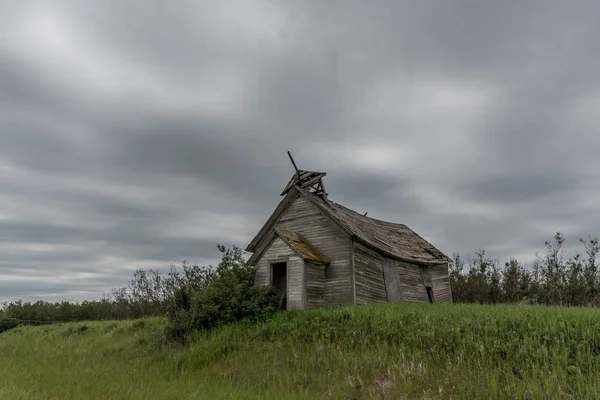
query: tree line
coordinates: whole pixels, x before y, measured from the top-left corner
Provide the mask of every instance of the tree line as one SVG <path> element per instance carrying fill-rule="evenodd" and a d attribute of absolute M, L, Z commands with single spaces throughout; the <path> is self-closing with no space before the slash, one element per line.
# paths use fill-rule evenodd
<path fill-rule="evenodd" d="M 0 317 L 9 318 L 31 323 L 50 322 L 67 322 L 93 320 L 133 319 L 148 316 L 155 316 L 164 315 L 167 309 L 168 300 L 173 298 L 175 291 L 183 285 L 201 286 L 203 281 L 209 279 L 213 266 L 204 267 L 184 261 L 179 269 L 172 264 L 168 273 L 162 273 L 157 269 L 136 269 L 127 285 L 122 287 L 113 288 L 108 294 L 103 293 L 101 300 L 75 302 L 63 301 L 54 303 L 40 300 L 35 302 L 24 302 L 20 300 L 4 303 L 0 309 Z"/>
<path fill-rule="evenodd" d="M 278 297 L 272 286 L 258 286 L 254 285 L 255 267 L 247 262 L 241 249 L 235 246 L 230 249 L 218 244 L 222 257 L 217 266 L 201 266 L 183 261 L 181 270 L 172 265 L 168 273 L 164 274 L 154 269 L 137 269 L 126 286 L 113 289 L 99 301 L 67 302 L 52 303 L 43 301 L 31 302 L 16 301 L 4 303 L 0 309 L 0 332 L 13 328 L 21 324 L 33 324 L 95 320 L 131 319 L 149 316 L 166 316 L 168 321 L 165 337 L 180 342 L 186 342 L 192 332 L 211 328 L 227 323 L 245 320 L 252 321 L 265 320 L 278 311 Z"/>
<path fill-rule="evenodd" d="M 147 316 L 167 316 L 182 329 L 192 326 L 205 327 L 216 325 L 222 320 L 231 321 L 261 314 L 261 307 L 270 310 L 263 315 L 270 314 L 276 306 L 270 290 L 258 291 L 252 288 L 254 279 L 254 267 L 248 265 L 243 253 L 239 248 L 227 249 L 219 244 L 222 258 L 217 266 L 201 266 L 184 261 L 180 269 L 172 265 L 167 273 L 152 269 L 137 269 L 126 286 L 112 289 L 110 293 L 95 301 L 71 302 L 66 301 L 53 303 L 42 301 L 30 302 L 16 301 L 4 303 L 0 309 L 0 332 L 19 323 L 67 322 L 89 320 L 131 319 Z M 484 250 L 478 250 L 473 257 L 465 257 L 455 253 L 449 272 L 453 301 L 460 303 L 521 303 L 551 305 L 586 306 L 600 306 L 600 278 L 598 274 L 598 255 L 600 248 L 598 238 L 579 239 L 584 250 L 566 258 L 563 233 L 557 232 L 552 240 L 545 242 L 545 252 L 530 265 L 526 266 L 513 258 L 501 265 L 499 260 L 490 258 Z"/>
<path fill-rule="evenodd" d="M 453 300 L 455 302 L 491 304 L 500 303 L 519 303 L 572 306 L 600 306 L 600 278 L 598 274 L 598 254 L 600 250 L 598 238 L 579 239 L 583 251 L 577 252 L 570 257 L 566 256 L 564 235 L 558 231 L 551 240 L 545 242 L 545 250 L 543 254 L 536 253 L 536 259 L 530 266 L 525 266 L 516 259 L 512 258 L 501 266 L 499 260 L 490 259 L 484 250 L 478 250 L 472 258 L 465 258 L 458 254 L 453 254 L 453 262 L 449 271 Z"/>

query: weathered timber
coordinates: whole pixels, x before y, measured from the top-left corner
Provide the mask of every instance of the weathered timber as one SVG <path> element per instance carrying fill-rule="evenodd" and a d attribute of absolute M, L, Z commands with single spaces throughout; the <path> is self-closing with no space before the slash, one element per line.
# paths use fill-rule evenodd
<path fill-rule="evenodd" d="M 322 178 L 326 173 L 300 170 L 295 167 L 296 172 L 282 193 L 285 197 L 245 250 L 253 252 L 250 261 L 258 266 L 256 283 L 270 283 L 270 265 L 274 262 L 286 262 L 287 267 L 286 308 L 301 308 L 341 304 L 357 304 L 404 301 L 409 302 L 452 301 L 448 270 L 450 259 L 428 242 L 405 225 L 378 220 L 356 212 L 327 199 Z"/>
<path fill-rule="evenodd" d="M 303 196 L 298 196 L 283 213 L 277 224 L 277 228 L 297 232 L 316 247 L 327 259 L 331 260 L 329 264 L 325 269 L 326 295 L 326 302 L 333 304 L 353 304 L 353 294 L 351 274 L 350 247 L 346 236 L 330 223 L 326 217 Z M 304 213 L 302 219 L 292 218 L 300 212 Z"/>
<path fill-rule="evenodd" d="M 306 298 L 307 302 L 306 304 L 307 308 L 325 305 L 326 301 L 325 295 L 326 291 L 325 272 L 326 267 L 322 264 L 317 264 L 309 262 L 305 262 Z"/>
<path fill-rule="evenodd" d="M 428 266 L 421 266 L 419 267 L 423 284 L 426 287 L 433 287 L 432 281 L 431 279 L 430 270 Z"/>
<path fill-rule="evenodd" d="M 288 288 L 287 286 L 288 296 L 287 301 L 288 309 L 305 309 L 304 270 L 304 261 L 298 256 L 295 255 L 290 257 L 288 263 Z"/>
<path fill-rule="evenodd" d="M 304 292 L 303 288 L 304 284 L 304 271 L 303 273 L 304 262 L 290 248 L 280 237 L 276 237 L 257 263 L 256 284 L 265 285 L 271 284 L 272 280 L 272 276 L 271 265 L 278 262 L 287 262 L 287 283 L 286 287 L 287 295 L 287 309 L 304 308 Z"/>
<path fill-rule="evenodd" d="M 294 201 L 298 194 L 296 190 L 293 188 L 289 191 L 287 196 L 283 198 L 267 221 L 265 223 L 261 229 L 257 234 L 252 240 L 250 244 L 247 246 L 246 251 L 255 252 L 258 245 L 263 239 L 271 233 L 271 229 L 277 221 L 282 212 L 288 207 L 288 205 Z"/>
<path fill-rule="evenodd" d="M 401 261 L 397 261 L 399 274 L 401 278 L 401 289 L 404 302 L 427 302 L 429 301 L 425 287 L 421 276 L 420 269 L 418 265 Z"/>
<path fill-rule="evenodd" d="M 275 231 L 282 240 L 287 244 L 288 244 L 293 251 L 304 260 L 322 264 L 329 264 L 330 260 L 325 256 L 305 238 L 298 232 L 294 232 L 275 228 Z"/>
<path fill-rule="evenodd" d="M 356 304 L 378 303 L 387 301 L 387 297 L 381 260 L 381 255 L 375 251 L 359 243 L 353 242 L 353 248 L 355 271 L 355 282 Z"/>
<path fill-rule="evenodd" d="M 382 266 L 384 274 L 385 283 L 387 295 L 388 302 L 398 302 L 402 301 L 402 293 L 399 272 L 397 262 L 397 260 L 387 257 L 382 257 Z"/>
<path fill-rule="evenodd" d="M 433 286 L 433 290 L 436 302 L 452 302 L 452 295 L 451 291 L 449 275 L 448 270 L 448 265 L 440 264 L 441 265 L 431 266 L 430 270 Z"/>
<path fill-rule="evenodd" d="M 348 240 L 350 251 L 350 263 L 352 282 L 351 281 L 352 289 L 352 294 L 353 304 L 356 305 L 356 268 L 355 264 L 354 243 L 353 241 L 350 237 Z"/>
<path fill-rule="evenodd" d="M 449 258 L 420 236 L 405 225 L 379 220 L 365 216 L 329 200 L 325 201 L 313 195 L 298 187 L 298 191 L 311 202 L 323 210 L 324 214 L 342 231 L 356 240 L 376 249 L 381 253 L 402 261 L 425 265 L 435 265 L 450 262 Z"/>

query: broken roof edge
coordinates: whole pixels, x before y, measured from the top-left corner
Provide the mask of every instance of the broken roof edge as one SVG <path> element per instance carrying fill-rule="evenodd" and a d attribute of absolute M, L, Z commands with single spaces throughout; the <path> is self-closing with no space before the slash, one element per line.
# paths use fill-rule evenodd
<path fill-rule="evenodd" d="M 353 235 L 352 240 L 361 244 L 375 251 L 380 253 L 385 256 L 391 258 L 404 262 L 415 265 L 432 266 L 440 265 L 444 265 L 451 261 L 448 257 L 444 255 L 446 259 L 433 260 L 429 261 L 421 260 L 416 259 L 407 257 L 402 257 L 391 253 L 374 245 L 355 235 Z"/>
<path fill-rule="evenodd" d="M 298 192 L 306 198 L 313 204 L 331 221 L 344 233 L 353 240 L 365 245 L 389 257 L 405 262 L 418 265 L 442 265 L 453 261 L 452 259 L 438 249 L 431 243 L 423 238 L 405 224 L 391 222 L 362 215 L 347 207 L 328 199 L 324 200 L 311 194 L 303 188 L 296 185 Z M 425 260 L 408 257 L 403 257 L 389 252 L 377 246 L 353 232 L 346 227 L 344 222 L 334 215 L 327 207 L 332 205 L 340 207 L 363 218 L 376 222 L 392 225 L 402 226 L 430 247 L 423 249 L 433 257 L 439 259 L 433 260 Z M 439 254 L 439 258 L 428 250 L 431 249 Z"/>
<path fill-rule="evenodd" d="M 281 239 L 298 255 L 305 260 L 321 264 L 328 264 L 332 261 L 322 253 L 304 237 L 301 233 L 277 228 L 273 229 Z M 298 241 L 294 240 L 294 236 L 298 237 Z"/>
<path fill-rule="evenodd" d="M 326 172 L 313 171 L 303 170 L 299 170 L 300 173 L 295 173 L 283 190 L 280 195 L 283 196 L 289 192 L 294 186 L 303 187 L 319 180 L 326 176 Z M 305 181 L 303 183 L 301 179 Z"/>

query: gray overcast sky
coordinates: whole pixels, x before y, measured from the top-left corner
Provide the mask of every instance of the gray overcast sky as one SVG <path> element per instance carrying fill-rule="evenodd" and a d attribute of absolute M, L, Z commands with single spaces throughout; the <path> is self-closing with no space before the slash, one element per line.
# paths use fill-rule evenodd
<path fill-rule="evenodd" d="M 405 223 L 447 253 L 472 253 L 480 247 L 502 260 L 514 256 L 527 262 L 558 229 L 576 246 L 578 238 L 600 234 L 600 78 L 600 7 L 597 1 L 326 1 L 3 1 L 0 9 L 0 300 L 77 300 L 101 298 L 102 291 L 127 283 L 135 267 L 165 268 L 184 259 L 202 264 L 213 263 L 218 256 L 217 243 L 245 247 L 280 200 L 279 193 L 293 172 L 285 151 L 291 150 L 301 168 L 327 171 L 326 183 L 331 199 L 373 217 Z"/>

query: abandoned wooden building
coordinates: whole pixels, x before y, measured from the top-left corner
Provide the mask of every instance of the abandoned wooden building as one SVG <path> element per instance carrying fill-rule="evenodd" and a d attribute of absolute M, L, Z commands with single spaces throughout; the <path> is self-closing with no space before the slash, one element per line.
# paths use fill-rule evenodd
<path fill-rule="evenodd" d="M 328 199 L 323 182 L 324 172 L 304 171 L 296 168 L 296 172 L 281 194 L 284 198 L 245 250 L 253 253 L 249 261 L 257 266 L 256 284 L 273 284 L 281 293 L 282 307 L 288 309 L 301 309 L 328 305 L 373 303 L 378 302 L 452 302 L 449 278 L 449 258 L 405 225 L 374 219 L 358 213 Z"/>

